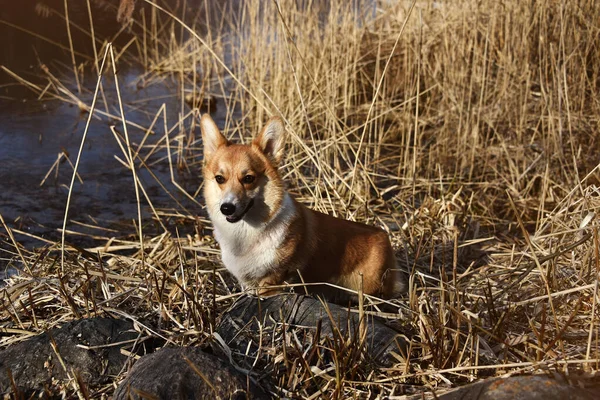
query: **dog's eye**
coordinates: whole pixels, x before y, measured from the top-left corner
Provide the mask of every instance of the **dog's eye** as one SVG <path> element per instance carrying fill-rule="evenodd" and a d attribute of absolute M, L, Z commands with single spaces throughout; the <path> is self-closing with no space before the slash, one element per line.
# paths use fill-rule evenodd
<path fill-rule="evenodd" d="M 254 182 L 255 178 L 253 175 L 245 175 L 243 179 L 243 183 L 248 184 L 250 184 Z"/>
<path fill-rule="evenodd" d="M 221 175 L 217 175 L 216 174 L 215 179 L 218 184 L 222 184 L 225 183 L 225 178 Z"/>

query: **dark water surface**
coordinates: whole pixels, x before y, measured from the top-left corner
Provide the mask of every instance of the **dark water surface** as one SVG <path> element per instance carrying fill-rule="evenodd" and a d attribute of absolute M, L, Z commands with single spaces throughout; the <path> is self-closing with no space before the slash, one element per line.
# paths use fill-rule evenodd
<path fill-rule="evenodd" d="M 0 213 L 9 227 L 54 241 L 59 240 L 73 168 L 64 158 L 57 168 L 52 168 L 60 153 L 68 154 L 70 161 L 75 163 L 88 115 L 76 106 L 47 97 L 39 101 L 37 95 L 20 84 L 6 71 L 0 70 Z M 134 235 L 137 221 L 137 203 L 132 173 L 114 157 L 126 160 L 110 129 L 113 124 L 122 135 L 123 130 L 120 119 L 102 117 L 92 119 L 78 171 L 84 184 L 76 181 L 72 195 L 67 228 L 86 235 L 68 235 L 67 241 L 84 247 L 102 242 L 88 236 L 106 237 Z M 91 104 L 97 76 L 92 69 L 93 54 L 90 37 L 73 29 L 73 41 L 78 54 L 77 63 L 83 66 L 82 93 L 78 94 L 71 65 L 71 54 L 24 30 L 28 30 L 47 39 L 68 46 L 65 23 L 60 14 L 64 12 L 63 0 L 52 0 L 19 2 L 0 0 L 0 65 L 42 87 L 49 82 L 42 72 L 42 63 L 86 104 Z M 180 114 L 189 112 L 190 108 L 182 104 L 178 83 L 170 78 L 141 84 L 139 78 L 145 71 L 124 57 L 118 72 L 126 119 L 147 128 L 163 103 L 173 146 L 176 135 L 186 144 L 185 161 L 182 168 L 174 168 L 175 179 L 192 197 L 200 187 L 200 146 L 188 144 L 201 136 L 189 117 L 182 126 L 175 126 Z M 193 202 L 171 183 L 171 172 L 167 158 L 167 152 L 164 143 L 147 161 L 152 174 L 145 168 L 139 168 L 137 172 L 155 208 L 171 214 L 198 215 L 202 213 L 200 195 Z M 114 41 L 116 48 L 131 39 L 133 32 L 119 32 L 122 26 L 116 22 L 116 2 L 92 0 L 96 35 L 101 40 Z M 89 29 L 86 0 L 69 0 L 70 19 L 81 27 Z M 119 115 L 114 78 L 107 73 L 103 81 L 109 113 Z M 193 220 L 161 217 L 161 221 L 173 232 L 186 233 L 194 230 Z M 9 238 L 0 226 L 0 279 L 11 257 Z M 148 203 L 142 198 L 144 233 L 150 235 L 163 231 L 153 219 Z M 44 242 L 23 234 L 15 233 L 17 241 L 29 248 L 44 246 Z M 159 142 L 164 133 L 162 117 L 146 142 L 148 146 Z M 146 133 L 142 130 L 130 127 L 128 132 L 135 149 Z M 139 154 L 148 154 L 151 150 L 147 146 Z M 214 117 L 218 120 L 223 111 L 219 110 Z M 110 230 L 92 228 L 81 224 L 96 226 Z M 106 111 L 104 102 L 97 107 Z M 173 153 L 174 163 L 179 157 Z M 40 185 L 50 170 L 48 178 Z"/>
<path fill-rule="evenodd" d="M 15 226 L 32 233 L 52 236 L 53 231 L 62 226 L 68 190 L 73 171 L 69 163 L 63 159 L 57 169 L 52 167 L 61 151 L 67 153 L 72 163 L 76 160 L 88 114 L 80 112 L 78 107 L 56 101 L 41 102 L 31 99 L 24 102 L 5 102 L 0 107 L 0 210 L 5 220 L 15 222 Z M 130 221 L 137 216 L 137 204 L 132 174 L 114 156 L 125 159 L 119 146 L 110 129 L 110 125 L 115 125 L 119 132 L 124 132 L 119 120 L 92 120 L 83 151 L 78 171 L 84 184 L 76 181 L 69 211 L 70 218 L 82 222 L 103 226 L 109 222 Z M 121 88 L 125 104 L 141 99 L 162 96 L 160 102 L 165 101 L 164 96 L 172 96 L 175 106 L 167 109 L 167 120 L 177 121 L 177 96 L 169 93 L 169 88 L 162 84 L 141 90 L 126 84 Z M 140 177 L 155 207 L 173 207 L 175 202 L 166 194 L 146 169 L 138 169 Z M 149 162 L 158 162 L 150 168 L 159 180 L 185 204 L 185 199 L 170 182 L 170 172 L 167 160 L 157 161 L 168 154 L 165 150 L 150 158 Z M 198 164 L 183 173 L 177 171 L 176 178 L 193 194 L 200 182 Z M 125 109 L 127 120 L 146 126 L 150 125 L 150 115 Z M 132 143 L 140 143 L 144 134 L 140 129 L 130 128 L 129 132 Z M 123 73 L 125 82 L 132 81 L 138 71 L 133 70 Z M 144 105 L 150 110 L 157 110 L 160 105 L 148 100 Z M 41 182 L 50 170 L 50 174 L 41 187 Z M 191 200 L 186 206 L 194 208 Z M 147 142 L 155 142 L 154 137 Z"/>

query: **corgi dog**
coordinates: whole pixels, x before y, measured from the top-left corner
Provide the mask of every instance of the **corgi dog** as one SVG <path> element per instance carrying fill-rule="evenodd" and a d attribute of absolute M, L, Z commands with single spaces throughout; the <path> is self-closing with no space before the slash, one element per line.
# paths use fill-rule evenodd
<path fill-rule="evenodd" d="M 204 195 L 208 212 L 214 227 L 214 235 L 221 248 L 223 263 L 244 288 L 256 289 L 259 295 L 268 295 L 279 291 L 268 287 L 295 282 L 313 283 L 326 282 L 355 291 L 362 289 L 364 294 L 393 299 L 406 290 L 406 284 L 403 274 L 396 270 L 396 259 L 387 233 L 379 228 L 337 218 L 309 209 L 298 202 L 286 191 L 278 169 L 284 152 L 285 132 L 283 121 L 277 117 L 271 118 L 251 144 L 233 144 L 224 137 L 210 116 L 205 113 L 200 122 L 204 151 Z M 309 286 L 322 288 L 313 291 L 331 299 L 339 297 L 339 292 L 327 285 Z"/>

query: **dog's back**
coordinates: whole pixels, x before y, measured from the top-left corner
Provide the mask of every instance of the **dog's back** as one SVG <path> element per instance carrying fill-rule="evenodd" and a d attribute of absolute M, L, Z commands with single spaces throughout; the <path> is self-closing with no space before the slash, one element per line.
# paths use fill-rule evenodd
<path fill-rule="evenodd" d="M 311 282 L 329 282 L 356 291 L 362 290 L 364 293 L 389 298 L 398 297 L 405 289 L 401 275 L 397 272 L 395 255 L 386 232 L 376 227 L 333 217 L 301 206 L 311 228 L 308 235 L 313 235 L 314 249 L 304 269 L 304 278 Z"/>

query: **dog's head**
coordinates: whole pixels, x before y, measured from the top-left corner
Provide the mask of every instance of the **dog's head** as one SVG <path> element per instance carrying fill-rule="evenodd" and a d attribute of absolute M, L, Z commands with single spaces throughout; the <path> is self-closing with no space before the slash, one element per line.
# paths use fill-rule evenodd
<path fill-rule="evenodd" d="M 204 194 L 210 216 L 214 220 L 225 220 L 233 224 L 243 219 L 252 224 L 267 222 L 277 211 L 281 205 L 284 195 L 283 184 L 277 170 L 283 154 L 285 129 L 282 120 L 277 117 L 271 118 L 253 142 L 248 145 L 232 144 L 222 134 L 210 116 L 206 113 L 200 120 L 204 150 Z"/>

